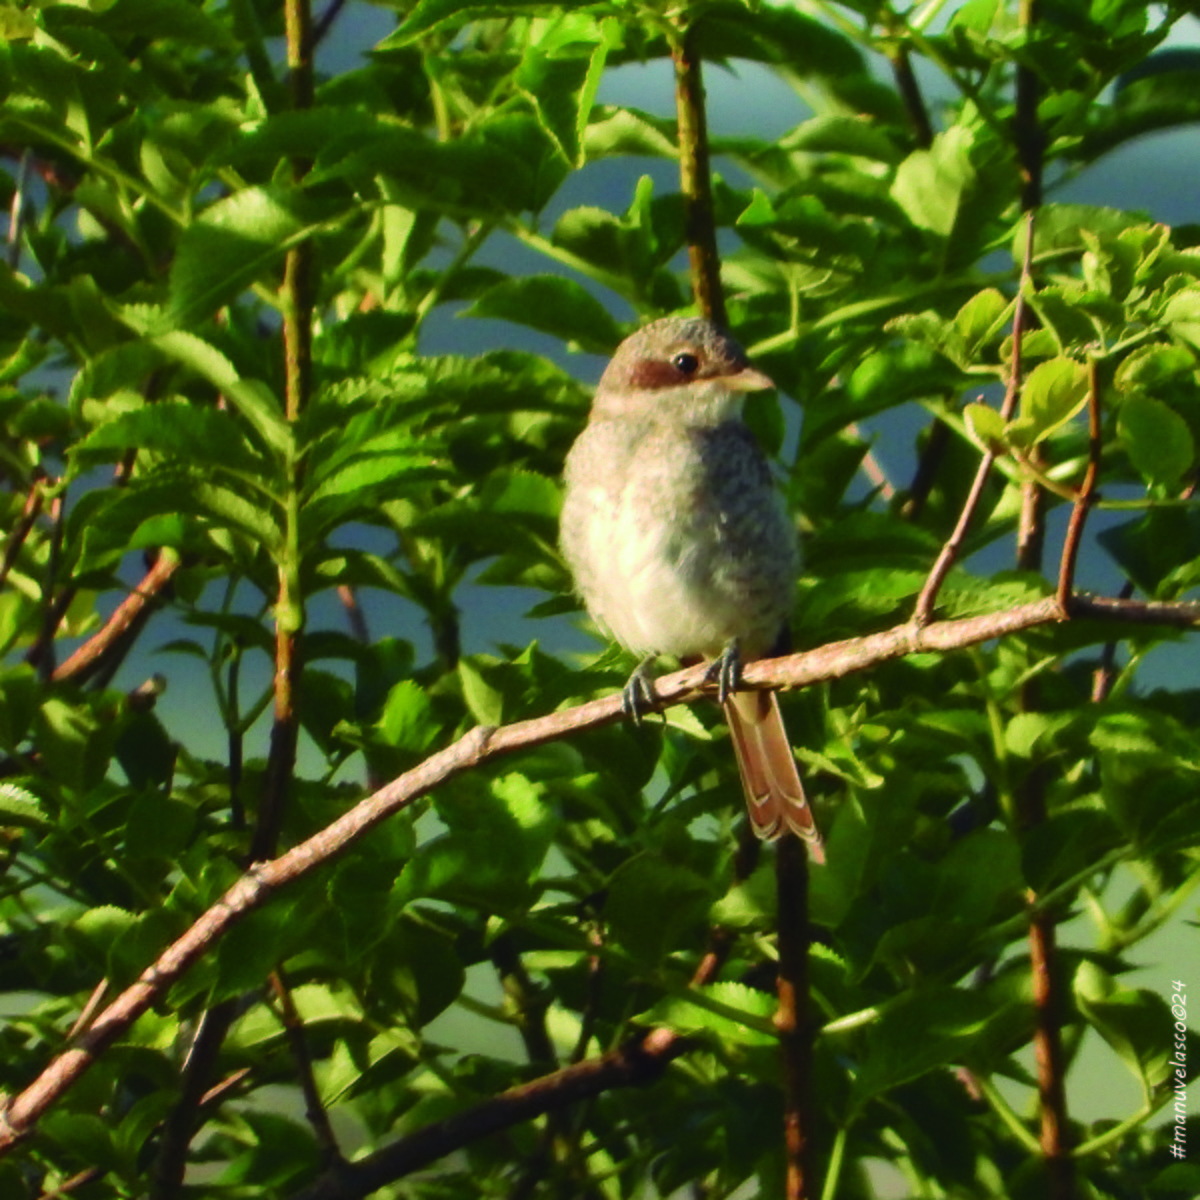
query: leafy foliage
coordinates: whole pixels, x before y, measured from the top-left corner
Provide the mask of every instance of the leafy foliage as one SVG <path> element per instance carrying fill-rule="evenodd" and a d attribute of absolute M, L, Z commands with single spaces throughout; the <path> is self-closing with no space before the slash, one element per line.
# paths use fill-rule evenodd
<path fill-rule="evenodd" d="M 429 354 L 429 334 L 449 313 L 507 323 L 506 341 L 606 355 L 636 323 L 688 305 L 680 254 L 695 233 L 686 197 L 641 173 L 678 155 L 675 122 L 602 97 L 610 71 L 650 63 L 667 96 L 682 17 L 654 3 L 411 3 L 361 66 L 317 79 L 311 104 L 289 87 L 275 5 L 145 0 L 42 3 L 0 9 L 2 198 L 18 215 L 0 273 L 0 580 L 0 952 L 3 956 L 0 1089 L 19 1092 L 260 859 L 319 835 L 366 795 L 472 730 L 563 710 L 619 685 L 628 666 L 615 652 L 567 653 L 570 585 L 555 546 L 559 469 L 588 405 L 575 373 L 531 349 Z M 1194 500 L 1200 420 L 1200 229 L 1029 195 L 1031 143 L 1042 169 L 1074 174 L 1134 137 L 1197 119 L 1196 54 L 1159 48 L 1183 8 L 1063 2 L 1022 23 L 1017 4 L 950 5 L 943 20 L 870 2 L 793 7 L 733 1 L 686 6 L 708 68 L 763 72 L 798 87 L 812 111 L 783 137 L 714 137 L 714 202 L 730 322 L 782 395 L 748 417 L 773 448 L 807 545 L 793 628 L 804 646 L 870 633 L 906 619 L 965 503 L 982 451 L 997 456 L 938 613 L 992 613 L 1046 594 L 1057 570 L 1008 550 L 1034 492 L 1049 509 L 1084 499 L 1106 521 L 1091 550 L 1142 596 L 1171 605 L 1195 593 L 1200 544 Z M 341 1194 L 410 1196 L 732 1194 L 753 1178 L 762 1194 L 784 1194 L 774 985 L 780 923 L 771 860 L 739 849 L 729 746 L 703 707 L 672 711 L 663 729 L 587 728 L 457 774 L 243 916 L 116 1038 L 0 1165 L 2 1195 L 292 1197 L 323 1177 L 338 1152 L 364 1159 L 562 1067 L 587 1065 L 652 1025 L 688 1039 L 651 1089 L 609 1089 L 388 1174 Z M 1169 993 L 1126 981 L 1146 939 L 1186 905 L 1200 871 L 1194 689 L 1139 684 L 1150 651 L 1182 636 L 1160 607 L 1141 622 L 1070 622 L 951 654 L 914 654 L 784 700 L 830 852 L 810 881 L 811 1153 L 826 1196 L 876 1195 L 871 1159 L 902 1167 L 915 1195 L 1047 1195 L 1028 1051 L 1035 1023 L 1027 926 L 1086 911 L 1055 961 L 1068 1113 L 1086 1090 L 1080 1058 L 1101 1041 L 1136 1084 L 1139 1107 L 1069 1126 L 1079 1197 L 1196 1195 L 1197 1168 L 1171 1159 L 1177 1063 L 1200 1063 L 1192 1034 L 1173 1058 Z M 536 597 L 537 642 L 504 644 L 478 592 Z M 874 475 L 873 430 L 898 440 L 920 417 L 911 485 Z M 162 672 L 189 712 L 174 722 L 134 643 L 166 626 Z M 624 170 L 621 198 L 570 206 L 596 165 Z M 910 68 L 937 67 L 946 90 L 932 123 Z M 714 947 L 724 956 L 719 978 L 695 979 Z M 1019 405 L 997 407 L 1017 372 Z"/>

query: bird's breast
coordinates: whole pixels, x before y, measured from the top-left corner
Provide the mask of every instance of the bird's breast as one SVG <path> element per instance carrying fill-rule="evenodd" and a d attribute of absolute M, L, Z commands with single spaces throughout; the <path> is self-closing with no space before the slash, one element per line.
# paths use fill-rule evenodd
<path fill-rule="evenodd" d="M 795 567 L 795 547 L 791 528 L 756 445 L 739 434 L 724 441 L 710 430 L 661 429 L 630 422 L 598 422 L 589 426 L 569 455 L 562 527 L 563 548 L 589 611 L 621 643 L 637 652 L 715 656 L 733 636 L 740 638 L 750 655 L 766 651 L 786 619 Z"/>

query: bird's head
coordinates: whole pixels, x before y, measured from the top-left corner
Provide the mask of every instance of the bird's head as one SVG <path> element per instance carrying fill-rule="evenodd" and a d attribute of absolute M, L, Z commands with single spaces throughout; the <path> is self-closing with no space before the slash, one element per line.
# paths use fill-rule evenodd
<path fill-rule="evenodd" d="M 652 417 L 656 420 L 678 419 L 690 425 L 717 425 L 738 415 L 744 393 L 774 387 L 769 377 L 752 367 L 744 351 L 732 337 L 710 321 L 700 318 L 664 318 L 648 325 L 622 341 L 598 384 L 593 406 L 594 417 Z"/>

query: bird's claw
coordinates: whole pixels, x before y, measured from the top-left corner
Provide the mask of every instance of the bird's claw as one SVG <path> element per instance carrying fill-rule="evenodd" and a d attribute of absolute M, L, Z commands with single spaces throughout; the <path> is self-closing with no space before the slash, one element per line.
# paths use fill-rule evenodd
<path fill-rule="evenodd" d="M 718 690 L 718 700 L 723 706 L 730 696 L 741 684 L 742 664 L 739 646 L 736 637 L 726 645 L 720 656 L 710 663 L 704 675 L 704 684 L 716 683 Z"/>
<path fill-rule="evenodd" d="M 622 710 L 626 718 L 636 726 L 640 726 L 645 714 L 655 710 L 657 699 L 653 686 L 653 679 L 650 669 L 655 657 L 651 656 L 642 661 L 634 671 L 622 692 Z"/>

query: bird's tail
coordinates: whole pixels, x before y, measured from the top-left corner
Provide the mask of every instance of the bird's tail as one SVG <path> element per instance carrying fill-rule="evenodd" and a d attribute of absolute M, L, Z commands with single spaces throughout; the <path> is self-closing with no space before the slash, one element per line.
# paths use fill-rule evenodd
<path fill-rule="evenodd" d="M 770 691 L 745 691 L 729 694 L 724 707 L 746 796 L 751 824 L 756 836 L 765 839 L 775 839 L 788 829 L 805 841 L 812 861 L 824 863 L 824 843 L 807 800 L 781 714 L 775 693 Z"/>

